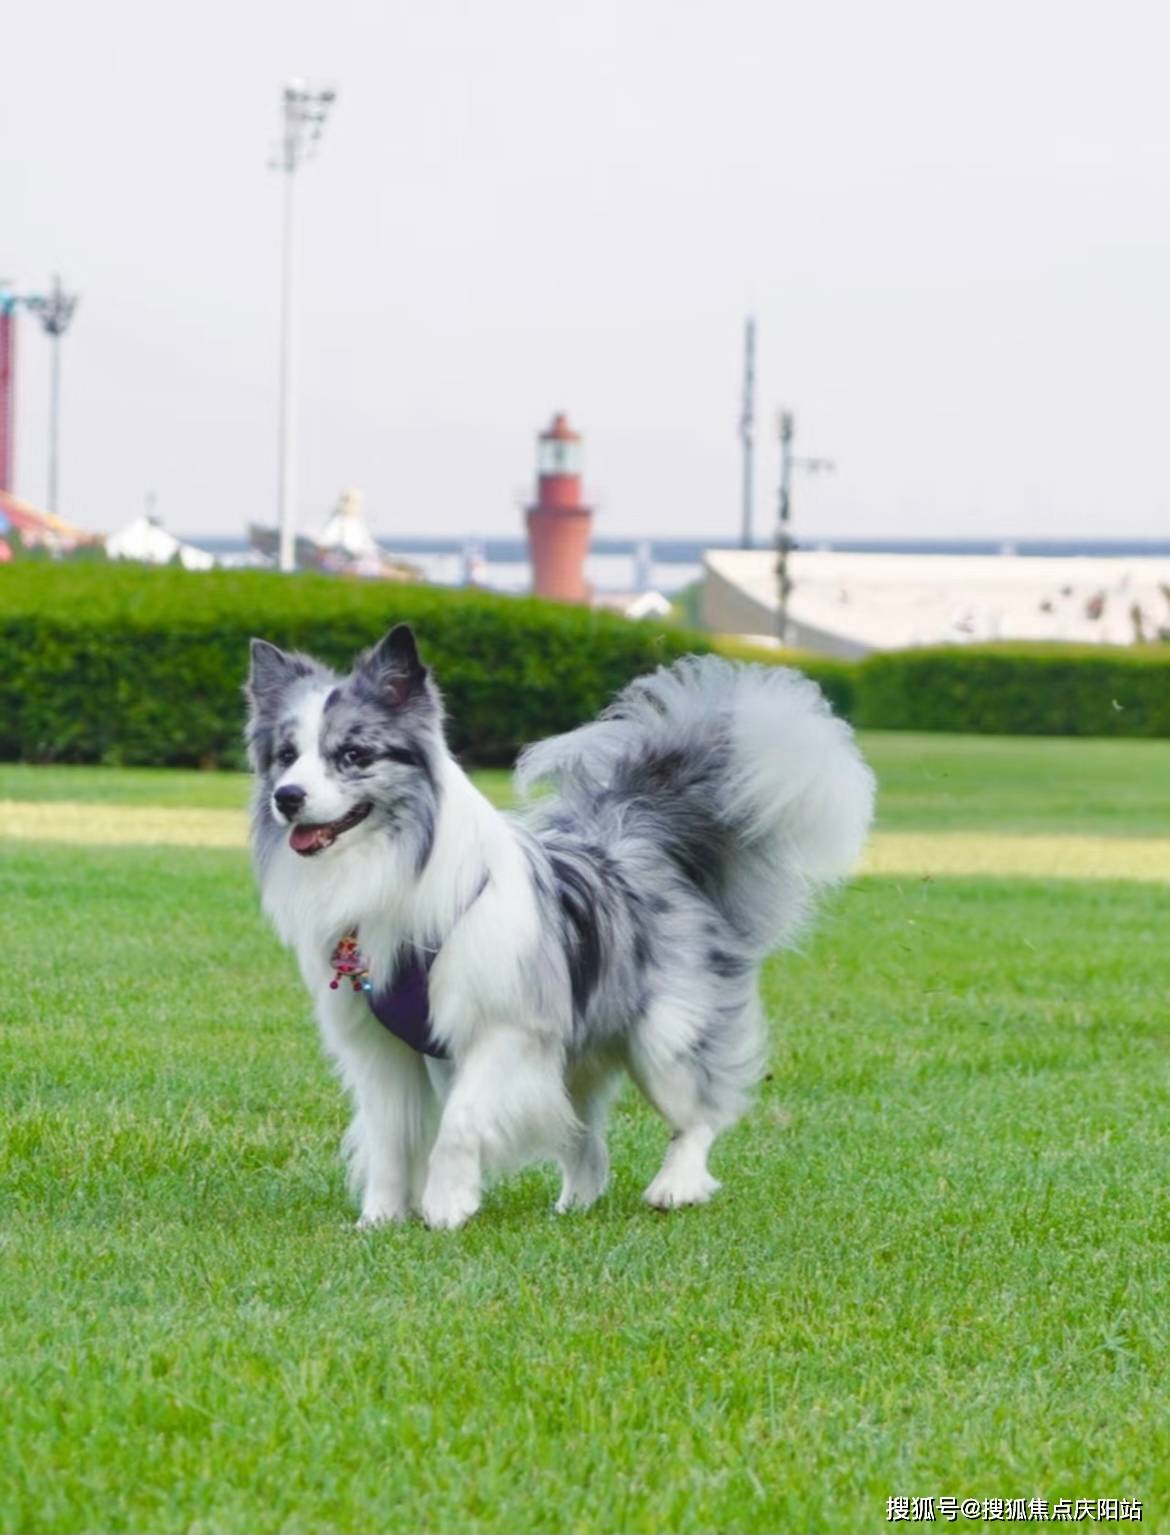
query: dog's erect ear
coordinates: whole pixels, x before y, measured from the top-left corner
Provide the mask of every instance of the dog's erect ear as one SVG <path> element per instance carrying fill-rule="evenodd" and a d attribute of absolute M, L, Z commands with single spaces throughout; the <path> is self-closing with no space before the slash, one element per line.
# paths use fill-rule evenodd
<path fill-rule="evenodd" d="M 273 706 L 289 685 L 300 678 L 310 675 L 311 665 L 303 656 L 287 654 L 268 642 L 258 638 L 252 638 L 250 648 L 251 662 L 247 690 L 254 706 L 259 710 Z"/>
<path fill-rule="evenodd" d="M 408 625 L 400 624 L 390 630 L 379 643 L 360 657 L 356 668 L 394 707 L 401 707 L 425 691 L 428 672 L 420 658 L 413 632 Z"/>

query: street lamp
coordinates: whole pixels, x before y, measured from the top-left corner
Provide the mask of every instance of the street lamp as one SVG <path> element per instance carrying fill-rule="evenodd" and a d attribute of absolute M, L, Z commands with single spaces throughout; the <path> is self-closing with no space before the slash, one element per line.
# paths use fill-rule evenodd
<path fill-rule="evenodd" d="M 778 609 L 777 632 L 781 645 L 787 644 L 788 628 L 788 606 L 792 585 L 788 567 L 789 555 L 794 545 L 791 533 L 791 474 L 795 467 L 809 473 L 832 472 L 836 466 L 831 460 L 812 457 L 797 458 L 792 454 L 791 447 L 795 432 L 795 418 L 793 412 L 785 410 L 780 412 L 778 419 L 781 464 L 778 502 L 777 553 Z"/>
<path fill-rule="evenodd" d="M 755 319 L 750 316 L 745 320 L 744 343 L 744 368 L 742 406 L 739 427 L 742 457 L 742 521 L 741 546 L 748 550 L 752 544 L 753 496 L 754 489 L 753 470 L 755 373 Z"/>
<path fill-rule="evenodd" d="M 294 309 L 293 305 L 295 226 L 294 180 L 297 169 L 314 153 L 336 94 L 332 88 L 315 87 L 299 77 L 285 83 L 283 94 L 283 132 L 279 155 L 272 165 L 284 174 L 282 252 L 278 485 L 279 569 L 292 572 L 295 565 L 295 504 Z"/>
<path fill-rule="evenodd" d="M 60 342 L 71 321 L 78 302 L 78 295 L 65 293 L 59 276 L 54 276 L 51 293 L 27 298 L 27 305 L 38 317 L 51 342 L 50 399 L 50 427 L 47 510 L 55 514 L 58 509 L 60 383 Z"/>

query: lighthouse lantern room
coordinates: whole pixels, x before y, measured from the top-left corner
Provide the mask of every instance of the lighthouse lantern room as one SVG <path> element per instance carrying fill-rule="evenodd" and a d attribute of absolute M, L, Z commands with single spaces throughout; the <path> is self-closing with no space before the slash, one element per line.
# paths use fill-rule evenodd
<path fill-rule="evenodd" d="M 581 436 L 570 428 L 564 413 L 558 413 L 547 430 L 538 437 L 538 475 L 581 475 Z"/>

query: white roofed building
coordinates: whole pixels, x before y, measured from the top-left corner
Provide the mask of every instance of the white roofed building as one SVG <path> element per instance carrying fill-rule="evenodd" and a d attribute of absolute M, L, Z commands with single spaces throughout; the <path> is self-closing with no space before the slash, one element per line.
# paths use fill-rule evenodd
<path fill-rule="evenodd" d="M 850 659 L 875 651 L 936 644 L 1023 640 L 1125 645 L 1170 634 L 1170 557 L 969 555 L 876 553 L 798 550 L 789 555 L 790 593 L 786 644 Z M 726 634 L 778 637 L 776 554 L 769 550 L 709 550 L 704 555 L 703 619 L 707 629 Z"/>

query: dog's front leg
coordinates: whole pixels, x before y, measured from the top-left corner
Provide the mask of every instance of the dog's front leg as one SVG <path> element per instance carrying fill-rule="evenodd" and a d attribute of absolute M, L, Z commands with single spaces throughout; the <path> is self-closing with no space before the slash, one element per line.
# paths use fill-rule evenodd
<path fill-rule="evenodd" d="M 418 1205 L 436 1114 L 436 1100 L 421 1056 L 367 1015 L 330 1042 L 355 1105 L 355 1115 L 345 1138 L 351 1187 L 360 1199 L 359 1229 L 406 1219 Z"/>
<path fill-rule="evenodd" d="M 485 1173 L 537 1154 L 557 1155 L 577 1128 L 565 1091 L 559 1054 L 545 1038 L 515 1027 L 498 1027 L 484 1031 L 457 1062 L 454 1079 L 444 1107 L 430 1162 L 421 1208 L 426 1223 L 434 1229 L 454 1229 L 463 1225 L 480 1207 Z"/>

